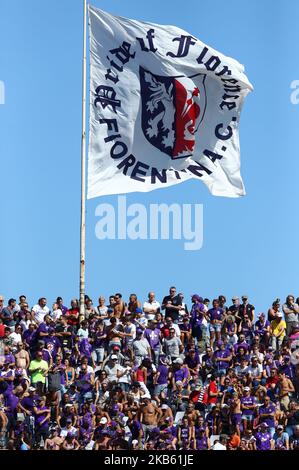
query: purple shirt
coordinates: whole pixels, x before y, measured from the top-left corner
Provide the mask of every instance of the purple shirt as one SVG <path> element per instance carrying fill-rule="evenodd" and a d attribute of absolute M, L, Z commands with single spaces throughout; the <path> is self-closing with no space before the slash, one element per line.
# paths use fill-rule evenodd
<path fill-rule="evenodd" d="M 257 322 L 256 320 L 255 327 L 257 327 L 256 331 L 260 334 L 264 334 L 265 333 L 268 326 L 270 326 L 270 323 L 267 319 L 263 325 L 259 319 Z"/>
<path fill-rule="evenodd" d="M 275 413 L 276 410 L 275 405 L 274 405 L 270 403 L 267 407 L 263 406 L 259 408 L 259 413 L 260 415 L 263 414 Z M 275 423 L 274 416 L 270 417 L 264 418 L 261 417 L 261 422 L 266 423 L 267 423 L 269 427 L 275 427 Z"/>
<path fill-rule="evenodd" d="M 241 343 L 237 342 L 234 346 L 234 350 L 235 354 L 238 353 L 239 348 L 244 348 L 244 349 L 246 352 L 249 348 L 249 346 L 247 342 L 245 341 Z"/>
<path fill-rule="evenodd" d="M 157 380 L 157 384 L 162 385 L 167 384 L 168 382 L 168 377 L 169 369 L 166 365 L 160 364 L 157 369 L 157 373 L 158 371 L 160 374 Z"/>
<path fill-rule="evenodd" d="M 144 335 L 145 337 L 148 341 L 150 345 L 151 349 L 157 349 L 160 345 L 160 330 L 157 328 L 153 329 L 155 330 L 150 329 L 146 329 Z"/>
<path fill-rule="evenodd" d="M 187 367 L 184 367 L 183 365 L 183 367 L 179 369 L 174 372 L 174 376 L 175 382 L 182 381 L 183 383 L 183 380 L 188 378 L 188 371 Z"/>
<path fill-rule="evenodd" d="M 10 408 L 6 412 L 7 415 L 12 416 L 14 415 L 19 402 L 19 398 L 11 392 L 5 391 L 7 392 L 3 392 L 5 408 L 6 407 Z"/>
<path fill-rule="evenodd" d="M 221 308 L 213 308 L 208 311 L 208 314 L 212 322 L 216 320 L 222 320 L 223 316 L 223 309 Z"/>
<path fill-rule="evenodd" d="M 240 400 L 242 405 L 246 406 L 250 406 L 256 404 L 256 398 L 252 396 L 248 396 L 244 397 L 240 397 L 242 398 Z M 254 409 L 244 409 L 246 410 L 242 410 L 242 414 L 245 415 L 253 415 L 254 411 Z"/>
<path fill-rule="evenodd" d="M 229 350 L 225 349 L 223 350 L 216 350 L 214 354 L 214 358 L 226 358 L 230 356 L 231 354 L 231 352 Z M 218 361 L 216 362 L 218 370 L 219 369 L 225 369 L 229 368 L 229 362 L 223 361 Z"/>
<path fill-rule="evenodd" d="M 45 411 L 44 413 L 37 415 L 36 413 L 35 418 L 35 425 L 39 427 L 41 422 L 44 420 L 48 413 L 49 412 Z M 48 410 L 48 407 L 44 406 L 42 407 L 37 407 L 38 412 L 39 411 L 43 410 Z M 48 422 L 48 420 L 46 420 L 43 424 L 42 426 L 47 426 Z"/>
<path fill-rule="evenodd" d="M 270 450 L 271 446 L 270 442 L 271 438 L 270 433 L 266 432 L 266 433 L 257 432 L 255 435 L 256 440 L 256 444 L 257 450 L 264 450 L 262 451 Z"/>

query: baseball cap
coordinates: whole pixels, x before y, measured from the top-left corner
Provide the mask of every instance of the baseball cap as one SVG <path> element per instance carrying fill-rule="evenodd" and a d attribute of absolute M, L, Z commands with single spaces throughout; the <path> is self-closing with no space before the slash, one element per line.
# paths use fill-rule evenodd
<path fill-rule="evenodd" d="M 262 422 L 261 425 L 261 426 L 266 427 L 268 427 L 268 424 L 266 422 Z"/>
<path fill-rule="evenodd" d="M 242 295 L 242 299 L 248 299 L 248 295 Z"/>
<path fill-rule="evenodd" d="M 100 421 L 100 424 L 106 424 L 108 421 L 109 420 L 105 417 L 102 417 Z"/>
<path fill-rule="evenodd" d="M 183 364 L 183 360 L 180 358 L 178 358 L 173 361 L 173 362 L 177 364 Z"/>
<path fill-rule="evenodd" d="M 183 382 L 179 380 L 179 381 L 176 382 L 176 385 L 183 385 Z"/>
<path fill-rule="evenodd" d="M 244 387 L 244 391 L 250 391 L 250 387 L 246 386 Z"/>
<path fill-rule="evenodd" d="M 118 359 L 117 355 L 113 354 L 112 353 L 111 358 L 112 360 L 117 359 Z"/>
<path fill-rule="evenodd" d="M 163 404 L 161 407 L 162 411 L 164 409 L 168 409 L 168 405 L 167 404 Z"/>
<path fill-rule="evenodd" d="M 136 330 L 136 334 L 143 334 L 143 330 L 139 328 Z"/>
<path fill-rule="evenodd" d="M 265 317 L 265 313 L 263 312 L 262 312 L 257 316 L 261 317 Z"/>
<path fill-rule="evenodd" d="M 235 297 L 232 297 L 233 302 L 234 300 L 238 300 L 240 298 L 237 296 L 233 296 Z"/>
<path fill-rule="evenodd" d="M 142 313 L 142 309 L 140 308 L 136 308 L 135 312 L 138 314 L 138 313 Z"/>
<path fill-rule="evenodd" d="M 278 318 L 282 318 L 283 316 L 282 312 L 278 312 L 277 315 Z"/>
<path fill-rule="evenodd" d="M 114 347 L 113 345 L 113 350 L 118 350 L 119 352 L 120 348 L 120 347 L 116 345 Z"/>
<path fill-rule="evenodd" d="M 30 386 L 28 390 L 31 392 L 36 391 L 36 388 L 32 386 Z"/>
<path fill-rule="evenodd" d="M 283 425 L 279 425 L 278 424 L 277 429 L 284 429 Z"/>

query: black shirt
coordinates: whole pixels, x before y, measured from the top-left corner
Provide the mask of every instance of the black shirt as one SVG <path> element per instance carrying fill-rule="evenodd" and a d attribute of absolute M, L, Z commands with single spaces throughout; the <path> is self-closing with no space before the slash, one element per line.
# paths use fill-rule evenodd
<path fill-rule="evenodd" d="M 249 304 L 246 305 L 242 304 L 239 306 L 239 315 L 243 320 L 244 318 L 245 313 L 246 313 L 251 321 L 253 321 L 254 317 L 253 312 L 255 308 L 253 305 Z"/>
<path fill-rule="evenodd" d="M 182 305 L 182 301 L 180 297 L 177 295 L 173 297 L 172 298 L 169 294 L 168 296 L 165 296 L 162 303 L 164 306 L 168 302 L 170 301 L 172 305 L 177 306 L 178 306 Z M 166 307 L 165 310 L 165 317 L 171 317 L 173 321 L 174 321 L 178 320 L 179 316 L 179 311 L 170 307 Z"/>

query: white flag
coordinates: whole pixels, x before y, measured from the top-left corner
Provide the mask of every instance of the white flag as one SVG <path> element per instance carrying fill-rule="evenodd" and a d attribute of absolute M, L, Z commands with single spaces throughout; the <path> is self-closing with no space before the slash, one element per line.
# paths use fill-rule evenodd
<path fill-rule="evenodd" d="M 113 16 L 89 5 L 90 37 L 90 125 L 88 171 L 88 198 L 104 195 L 148 191 L 169 186 L 194 178 L 202 180 L 213 195 L 235 197 L 243 196 L 245 192 L 240 172 L 239 121 L 243 101 L 252 87 L 244 72 L 244 67 L 234 60 L 212 49 L 190 34 L 174 26 L 165 26 Z"/>

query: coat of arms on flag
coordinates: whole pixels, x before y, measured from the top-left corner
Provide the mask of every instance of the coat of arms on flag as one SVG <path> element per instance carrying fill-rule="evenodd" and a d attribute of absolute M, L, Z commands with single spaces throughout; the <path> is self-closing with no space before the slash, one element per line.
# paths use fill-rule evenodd
<path fill-rule="evenodd" d="M 165 26 L 117 17 L 89 6 L 90 34 L 90 124 L 88 178 L 88 198 L 102 195 L 154 190 L 182 182 L 192 178 L 202 179 L 213 195 L 236 197 L 244 195 L 245 191 L 240 173 L 239 126 L 240 113 L 245 97 L 253 89 L 244 72 L 244 67 L 234 60 L 214 50 L 183 30 L 173 26 Z"/>
<path fill-rule="evenodd" d="M 148 71 L 140 67 L 140 78 L 142 109 L 142 125 L 143 133 L 150 143 L 169 156 L 173 159 L 189 157 L 193 155 L 195 144 L 195 134 L 199 132 L 199 127 L 204 115 L 206 102 L 206 96 L 204 86 L 204 82 L 205 76 L 199 74 L 195 77 L 190 78 L 186 77 L 163 77 L 157 76 Z"/>

